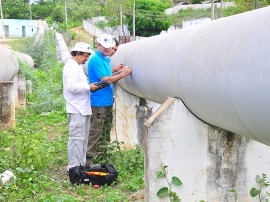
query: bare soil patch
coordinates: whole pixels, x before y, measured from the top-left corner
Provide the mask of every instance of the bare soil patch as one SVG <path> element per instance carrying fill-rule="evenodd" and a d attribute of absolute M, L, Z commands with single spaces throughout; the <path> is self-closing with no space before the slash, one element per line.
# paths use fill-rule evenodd
<path fill-rule="evenodd" d="M 76 27 L 71 29 L 71 32 L 75 32 L 76 34 L 76 36 L 71 40 L 70 44 L 72 47 L 75 43 L 80 41 L 88 43 L 92 46 L 90 47 L 94 47 L 94 37 L 86 31 L 85 31 L 83 27 Z"/>

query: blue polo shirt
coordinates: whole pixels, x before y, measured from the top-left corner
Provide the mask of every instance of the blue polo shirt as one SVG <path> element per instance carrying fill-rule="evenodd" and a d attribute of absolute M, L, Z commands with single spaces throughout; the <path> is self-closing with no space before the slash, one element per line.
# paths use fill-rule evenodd
<path fill-rule="evenodd" d="M 112 69 L 110 65 L 110 58 L 105 56 L 97 50 L 96 49 L 95 54 L 93 54 L 90 58 L 88 64 L 88 78 L 90 83 L 98 82 L 102 78 L 108 76 L 112 76 Z M 109 86 L 91 93 L 91 106 L 96 106 L 100 107 L 107 106 L 112 106 L 113 104 L 113 84 L 109 85 Z"/>

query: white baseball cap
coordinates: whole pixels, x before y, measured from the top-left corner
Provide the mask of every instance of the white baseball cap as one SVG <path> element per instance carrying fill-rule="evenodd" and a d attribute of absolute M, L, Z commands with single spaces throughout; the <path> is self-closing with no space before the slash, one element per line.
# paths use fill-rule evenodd
<path fill-rule="evenodd" d="M 84 42 L 77 42 L 73 48 L 72 47 L 71 52 L 75 51 L 87 53 L 92 54 L 95 52 L 91 49 L 90 45 Z"/>
<path fill-rule="evenodd" d="M 110 48 L 114 47 L 116 43 L 115 42 L 112 36 L 108 34 L 104 34 L 100 35 L 97 39 L 97 43 L 101 44 L 104 48 Z"/>

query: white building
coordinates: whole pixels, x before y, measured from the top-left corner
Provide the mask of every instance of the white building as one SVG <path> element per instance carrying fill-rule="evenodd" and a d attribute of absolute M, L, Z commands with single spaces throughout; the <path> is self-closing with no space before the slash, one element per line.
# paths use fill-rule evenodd
<path fill-rule="evenodd" d="M 1 19 L 0 24 L 0 36 L 6 35 L 4 36 L 8 37 L 33 37 L 38 31 L 38 29 L 39 21 L 35 20 L 16 19 L 3 19 L 3 21 Z M 1 23 L 3 22 L 3 24 Z M 4 26 L 2 25 L 4 24 Z"/>
<path fill-rule="evenodd" d="M 181 10 L 190 8 L 193 9 L 210 9 L 211 7 L 211 3 L 194 4 L 183 5 L 180 3 L 171 8 L 166 9 L 165 12 L 165 13 L 169 15 L 178 13 Z M 222 5 L 223 8 L 226 8 L 235 6 L 234 2 L 223 2 Z M 215 3 L 215 7 L 216 5 L 219 9 L 221 7 L 221 3 Z"/>
<path fill-rule="evenodd" d="M 189 27 L 194 26 L 200 24 L 207 23 L 211 22 L 211 18 L 198 18 L 200 19 L 187 20 L 183 20 L 182 27 L 183 29 Z"/>

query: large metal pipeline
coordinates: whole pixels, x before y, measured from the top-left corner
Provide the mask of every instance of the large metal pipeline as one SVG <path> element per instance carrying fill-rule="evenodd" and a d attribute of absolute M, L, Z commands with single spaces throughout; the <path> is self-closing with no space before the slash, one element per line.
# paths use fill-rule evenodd
<path fill-rule="evenodd" d="M 19 62 L 23 62 L 27 64 L 31 67 L 35 66 L 34 65 L 34 62 L 31 56 L 28 55 L 23 53 L 6 48 L 0 47 L 0 81 L 10 81 L 13 77 L 14 75 L 18 74 L 19 68 Z"/>
<path fill-rule="evenodd" d="M 208 123 L 266 144 L 270 146 L 270 19 L 270 6 L 256 10 L 216 20 L 209 23 L 152 37 L 121 45 L 112 59 L 114 63 L 125 63 L 133 68 L 132 75 L 120 81 L 120 85 L 126 90 L 132 94 L 160 103 L 164 102 L 168 96 L 177 97 L 182 100 L 189 110 L 199 118 Z"/>
<path fill-rule="evenodd" d="M 67 46 L 62 35 L 63 34 L 61 34 L 57 32 L 56 31 L 56 36 L 57 50 L 58 58 L 64 65 L 71 56 Z"/>
<path fill-rule="evenodd" d="M 16 51 L 12 51 L 12 52 L 16 57 L 19 63 L 20 62 L 25 63 L 31 67 L 33 68 L 34 66 L 34 61 L 32 57 L 24 53 Z M 18 73 L 17 71 L 16 73 Z"/>
<path fill-rule="evenodd" d="M 19 70 L 19 62 L 27 63 L 30 67 L 34 67 L 34 62 L 32 58 L 32 57 L 26 54 L 3 47 L 0 47 L 0 81 L 10 81 L 13 77 L 13 76 L 17 74 Z M 45 22 L 39 21 L 38 30 L 39 30 L 35 38 L 35 42 L 33 43 L 37 43 L 44 34 L 44 30 L 47 25 Z"/>
<path fill-rule="evenodd" d="M 0 81 L 9 81 L 13 76 L 14 75 L 18 73 L 19 69 L 19 64 L 17 58 L 12 54 L 12 50 L 8 49 L 9 48 L 4 48 L 0 47 L 0 67 Z"/>

